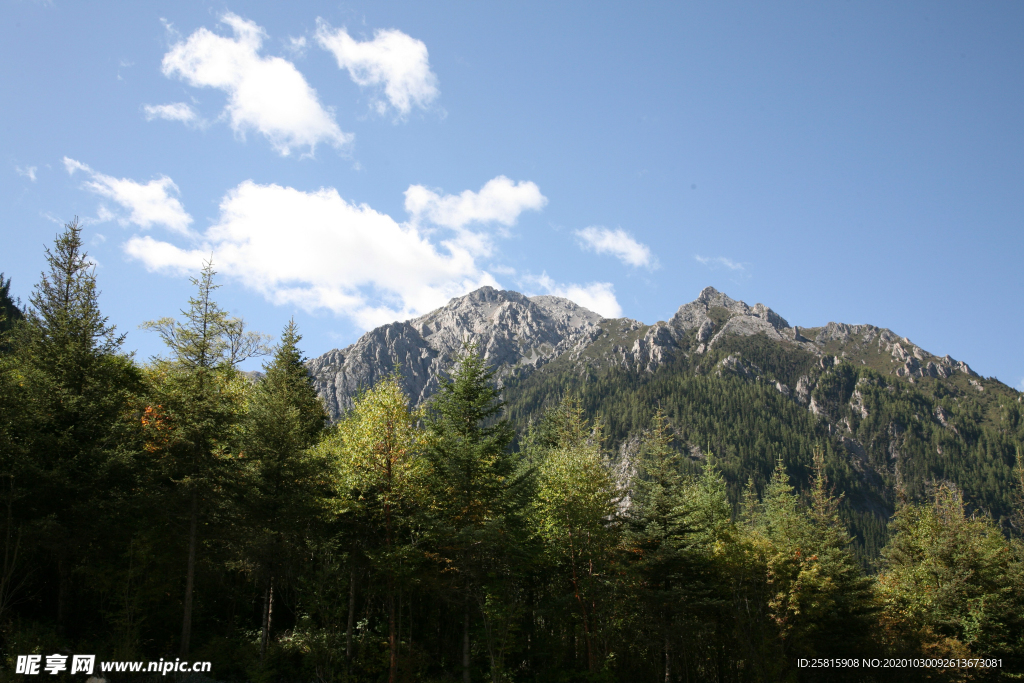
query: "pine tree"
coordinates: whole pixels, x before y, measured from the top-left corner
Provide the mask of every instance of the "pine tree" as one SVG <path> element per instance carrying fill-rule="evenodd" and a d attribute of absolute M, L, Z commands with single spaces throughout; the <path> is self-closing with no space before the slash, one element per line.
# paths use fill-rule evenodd
<path fill-rule="evenodd" d="M 186 575 L 180 651 L 183 658 L 189 654 L 191 635 L 196 562 L 199 540 L 199 521 L 202 515 L 223 501 L 225 489 L 235 486 L 242 475 L 236 454 L 235 427 L 241 416 L 244 385 L 235 370 L 236 365 L 249 357 L 267 352 L 265 336 L 245 331 L 245 324 L 219 307 L 213 299 L 214 290 L 212 262 L 206 262 L 199 277 L 191 279 L 198 292 L 189 300 L 189 308 L 182 311 L 182 321 L 166 318 L 147 323 L 143 327 L 157 332 L 170 350 L 170 358 L 155 361 L 150 370 L 151 398 L 142 420 L 149 437 L 147 449 L 156 455 L 168 478 L 186 498 L 188 525 Z"/>
<path fill-rule="evenodd" d="M 684 577 L 686 537 L 692 533 L 687 517 L 684 484 L 678 456 L 670 447 L 671 437 L 664 414 L 659 409 L 639 450 L 632 485 L 632 497 L 628 515 L 629 525 L 625 540 L 633 558 L 632 572 L 638 579 L 637 591 L 644 608 L 642 619 L 645 637 L 664 643 L 662 649 L 666 682 L 672 678 L 671 637 L 678 627 L 675 623 L 680 601 L 679 591 Z"/>
<path fill-rule="evenodd" d="M 264 607 L 261 628 L 261 655 L 265 653 L 271 631 L 275 580 L 293 574 L 310 528 L 322 514 L 323 498 L 329 494 L 324 487 L 327 479 L 323 460 L 312 451 L 327 427 L 328 416 L 298 349 L 301 338 L 293 319 L 285 329 L 271 361 L 264 366 L 265 377 L 256 382 L 249 394 L 243 428 L 242 447 L 245 466 L 240 523 L 245 535 L 240 540 L 263 590 Z"/>
<path fill-rule="evenodd" d="M 463 610 L 463 679 L 469 676 L 470 605 L 477 603 L 484 618 L 490 656 L 492 679 L 500 675 L 504 653 L 502 634 L 507 632 L 515 601 L 511 572 L 516 561 L 514 549 L 525 539 L 523 519 L 519 513 L 532 487 L 531 471 L 520 471 L 518 458 L 507 449 L 514 434 L 509 422 L 500 416 L 504 405 L 493 383 L 493 371 L 488 370 L 476 347 L 468 346 L 456 360 L 451 376 L 442 379 L 440 389 L 431 402 L 426 424 L 428 439 L 425 454 L 430 464 L 431 541 L 438 556 L 456 582 L 452 589 Z"/>
<path fill-rule="evenodd" d="M 618 509 L 621 493 L 602 458 L 600 426 L 591 428 L 576 400 L 568 396 L 557 410 L 554 422 L 558 445 L 544 454 L 538 469 L 538 490 L 534 505 L 535 523 L 555 572 L 552 583 L 560 596 L 567 589 L 583 631 L 587 669 L 593 673 L 598 669 L 600 656 L 597 632 L 605 609 L 604 599 L 609 591 L 611 580 L 609 570 L 619 543 L 619 518 Z"/>
<path fill-rule="evenodd" d="M 334 452 L 343 515 L 357 518 L 349 525 L 357 528 L 362 538 L 362 549 L 376 574 L 383 578 L 388 625 L 389 683 L 394 683 L 398 674 L 399 646 L 396 617 L 396 602 L 401 583 L 413 560 L 410 529 L 422 505 L 425 461 L 420 456 L 423 446 L 423 435 L 416 425 L 417 417 L 409 410 L 408 399 L 402 391 L 398 376 L 393 374 L 357 397 L 352 408 L 339 423 L 335 437 L 323 447 Z"/>
<path fill-rule="evenodd" d="M 726 494 L 724 481 L 715 469 L 710 453 L 699 477 L 683 477 L 678 454 L 671 448 L 671 436 L 665 416 L 659 409 L 639 450 L 626 541 L 633 561 L 631 571 L 638 579 L 637 592 L 644 610 L 633 613 L 641 622 L 637 626 L 644 637 L 661 645 L 665 681 L 672 680 L 675 659 L 690 670 L 682 675 L 709 676 L 706 664 L 693 651 L 698 640 L 723 641 L 729 592 L 721 545 L 731 541 L 731 510 Z M 672 656 L 683 650 L 689 650 L 686 656 Z"/>
<path fill-rule="evenodd" d="M 36 493 L 26 500 L 28 515 L 40 521 L 42 544 L 56 560 L 57 585 L 56 606 L 58 628 L 65 631 L 70 622 L 73 569 L 82 548 L 94 539 L 112 536 L 114 516 L 107 517 L 126 484 L 123 475 L 132 466 L 117 454 L 119 426 L 131 393 L 139 388 L 139 376 L 130 359 L 119 352 L 124 339 L 100 312 L 94 267 L 84 251 L 80 226 L 76 218 L 56 237 L 53 249 L 45 249 L 48 272 L 43 273 L 31 296 L 25 329 L 15 342 L 34 416 L 25 439 L 30 443 L 31 458 L 22 478 Z"/>
<path fill-rule="evenodd" d="M 28 464 L 28 447 L 25 436 L 31 432 L 32 412 L 30 403 L 27 399 L 24 383 L 25 375 L 14 356 L 0 353 L 0 507 L 4 520 L 2 533 L 3 537 L 2 564 L 0 568 L 0 623 L 5 623 L 13 604 L 24 587 L 27 577 L 24 571 L 24 551 L 22 541 L 24 519 L 15 514 L 15 504 L 19 497 L 26 495 L 21 480 Z M 0 332 L 0 350 L 4 347 L 7 332 Z"/>
<path fill-rule="evenodd" d="M 23 312 L 18 304 L 21 303 L 11 298 L 10 293 L 11 278 L 4 279 L 4 274 L 0 271 L 0 353 L 9 350 L 9 342 L 4 337 L 18 322 L 24 318 Z"/>
<path fill-rule="evenodd" d="M 931 504 L 904 504 L 891 521 L 891 540 L 883 550 L 876 590 L 883 606 L 882 622 L 888 646 L 901 655 L 933 657 L 1002 657 L 1007 671 L 1020 670 L 1024 663 L 1024 545 L 1017 539 L 1007 540 L 988 516 L 966 514 L 961 492 L 949 483 L 936 487 Z"/>
<path fill-rule="evenodd" d="M 794 491 L 782 459 L 778 460 L 759 507 L 748 513 L 750 520 L 744 540 L 748 549 L 745 572 L 761 573 L 763 578 L 750 583 L 749 596 L 764 605 L 748 627 L 752 640 L 761 644 L 766 677 L 781 676 L 793 667 L 792 657 L 836 657 L 853 656 L 870 646 L 871 600 L 870 583 L 864 576 L 850 549 L 852 539 L 838 515 L 839 501 L 832 496 L 824 472 L 823 460 L 820 451 L 815 454 L 815 476 L 812 481 L 811 506 L 805 506 Z M 767 633 L 774 633 L 774 644 L 770 638 Z"/>

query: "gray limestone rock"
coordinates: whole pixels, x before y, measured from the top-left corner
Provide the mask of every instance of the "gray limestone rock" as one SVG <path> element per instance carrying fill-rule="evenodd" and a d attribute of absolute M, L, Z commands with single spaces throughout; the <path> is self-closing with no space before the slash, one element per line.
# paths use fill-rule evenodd
<path fill-rule="evenodd" d="M 807 404 L 810 399 L 810 395 L 812 387 L 809 377 L 807 375 L 803 375 L 798 380 L 794 391 L 795 397 L 800 403 Z"/>
<path fill-rule="evenodd" d="M 866 419 L 868 417 L 869 413 L 864 403 L 863 395 L 859 389 L 855 389 L 851 396 L 850 402 L 851 408 L 859 413 L 861 417 Z"/>
<path fill-rule="evenodd" d="M 707 342 L 712 336 L 714 329 L 714 323 L 709 319 L 702 323 L 695 337 L 698 342 L 703 343 Z"/>
<path fill-rule="evenodd" d="M 767 339 L 799 348 L 817 356 L 822 370 L 828 369 L 842 358 L 853 359 L 869 350 L 892 357 L 896 375 L 911 383 L 918 377 L 947 378 L 958 372 L 978 378 L 965 362 L 930 354 L 886 328 L 830 322 L 822 328 L 804 329 L 812 340 L 760 302 L 751 307 L 708 286 L 693 301 L 680 307 L 669 321 L 648 326 L 636 320 L 609 320 L 566 299 L 553 296 L 528 296 L 485 286 L 421 317 L 387 324 L 370 331 L 349 347 L 324 354 L 307 362 L 316 387 L 334 418 L 351 406 L 354 396 L 400 367 L 403 387 L 417 406 L 438 390 L 439 378 L 451 369 L 453 359 L 467 343 L 476 344 L 500 382 L 514 373 L 528 373 L 563 355 L 571 362 L 600 366 L 617 366 L 634 371 L 653 372 L 682 353 L 708 354 L 728 336 L 764 335 Z M 778 382 L 777 390 L 814 409 L 811 380 L 803 375 L 792 389 Z M 718 364 L 717 373 L 733 372 L 752 379 L 762 372 L 735 354 Z M 597 340 L 611 336 L 610 346 L 592 347 Z M 971 384 L 983 392 L 981 383 L 972 378 Z M 854 407 L 865 416 L 863 403 Z"/>
<path fill-rule="evenodd" d="M 566 299 L 549 296 L 527 297 L 518 293 L 485 287 L 450 301 L 448 305 L 413 320 L 393 323 L 376 328 L 345 349 L 332 351 L 307 362 L 318 391 L 325 401 L 333 418 L 352 405 L 352 400 L 360 389 L 371 386 L 400 366 L 403 386 L 415 406 L 437 391 L 439 375 L 451 369 L 453 359 L 467 343 L 478 345 L 485 361 L 495 369 L 500 380 L 517 368 L 532 369 L 562 354 L 583 348 L 594 342 L 602 317 Z"/>

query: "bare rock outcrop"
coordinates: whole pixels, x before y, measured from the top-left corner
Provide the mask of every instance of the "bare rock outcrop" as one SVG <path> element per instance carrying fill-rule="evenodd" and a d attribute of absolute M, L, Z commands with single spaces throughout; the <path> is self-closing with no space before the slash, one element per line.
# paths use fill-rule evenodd
<path fill-rule="evenodd" d="M 318 391 L 325 400 L 330 414 L 335 417 L 349 407 L 360 388 L 371 386 L 400 366 L 403 386 L 414 404 L 419 404 L 437 390 L 439 377 L 451 368 L 453 360 L 466 343 L 476 344 L 499 378 L 504 377 L 517 368 L 535 368 L 560 355 L 586 346 L 593 342 L 599 329 L 601 316 L 566 299 L 550 296 L 527 297 L 515 292 L 484 287 L 464 296 L 453 299 L 446 306 L 413 320 L 393 323 L 376 328 L 345 349 L 331 351 L 307 363 Z"/>
<path fill-rule="evenodd" d="M 334 418 L 349 407 L 360 388 L 368 387 L 399 368 L 404 388 L 415 406 L 437 391 L 440 379 L 466 343 L 475 344 L 500 381 L 513 373 L 526 374 L 564 355 L 570 362 L 602 367 L 617 366 L 632 371 L 651 373 L 676 358 L 709 353 L 729 337 L 763 335 L 767 339 L 812 353 L 824 372 L 841 362 L 859 358 L 864 365 L 867 352 L 890 367 L 890 372 L 908 383 L 924 377 L 946 379 L 957 373 L 966 374 L 978 392 L 985 388 L 965 362 L 932 355 L 886 328 L 830 322 L 819 328 L 797 328 L 762 303 L 749 306 L 710 287 L 703 289 L 695 300 L 680 307 L 669 321 L 649 325 L 631 319 L 607 319 L 566 299 L 553 296 L 528 296 L 485 286 L 417 319 L 387 324 L 365 333 L 356 343 L 307 361 L 317 388 Z M 754 380 L 762 371 L 735 353 L 718 362 L 716 374 L 731 373 Z M 779 382 L 776 389 L 818 413 L 821 408 L 811 399 L 812 380 L 802 375 L 792 388 Z M 868 413 L 858 392 L 853 405 L 863 417 Z"/>

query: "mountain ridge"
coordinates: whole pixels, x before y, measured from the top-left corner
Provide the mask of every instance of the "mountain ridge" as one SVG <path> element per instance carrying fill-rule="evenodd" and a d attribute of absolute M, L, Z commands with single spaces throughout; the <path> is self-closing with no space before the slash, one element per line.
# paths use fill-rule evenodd
<path fill-rule="evenodd" d="M 948 378 L 957 373 L 965 375 L 978 390 L 983 390 L 982 381 L 966 362 L 928 352 L 886 328 L 830 322 L 820 327 L 791 326 L 786 319 L 761 302 L 750 306 L 711 287 L 705 287 L 694 301 L 681 305 L 672 318 L 649 325 L 629 318 L 605 318 L 565 298 L 547 295 L 529 297 L 516 291 L 482 287 L 420 317 L 378 326 L 344 349 L 335 349 L 306 361 L 317 388 L 334 419 L 349 407 L 361 387 L 368 387 L 399 367 L 403 385 L 414 405 L 419 405 L 437 391 L 439 376 L 451 368 L 452 359 L 467 343 L 476 344 L 500 381 L 514 373 L 525 374 L 563 356 L 578 364 L 613 364 L 648 373 L 681 356 L 700 356 L 720 346 L 727 337 L 763 335 L 767 340 L 805 351 L 819 357 L 831 356 L 870 367 L 913 383 L 918 377 Z M 723 360 L 725 370 L 756 375 L 756 370 L 735 358 Z M 598 354 L 595 344 L 604 337 L 610 337 L 609 348 Z M 808 394 L 793 386 L 795 398 Z M 779 390 L 788 394 L 791 388 L 780 383 Z"/>

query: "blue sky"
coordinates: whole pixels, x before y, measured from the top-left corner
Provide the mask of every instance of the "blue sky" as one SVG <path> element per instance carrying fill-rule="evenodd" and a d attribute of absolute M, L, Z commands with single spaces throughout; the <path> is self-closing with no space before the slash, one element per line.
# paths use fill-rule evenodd
<path fill-rule="evenodd" d="M 188 277 L 211 252 L 221 281 L 220 302 L 255 328 L 275 335 L 294 315 L 310 356 L 352 343 L 369 326 L 422 313 L 482 284 L 567 296 L 604 314 L 664 321 L 708 284 L 749 303 L 764 302 L 797 326 L 818 326 L 831 320 L 887 326 L 932 352 L 965 360 L 979 372 L 1019 387 L 1024 377 L 1019 263 L 1024 243 L 1024 6 L 1019 3 L 353 3 L 7 2 L 0 9 L 0 198 L 3 208 L 0 267 L 24 301 L 44 266 L 43 249 L 66 220 L 80 216 L 103 294 L 100 303 L 142 359 L 161 351 L 157 338 L 137 329 L 139 322 L 176 313 L 191 293 Z"/>

